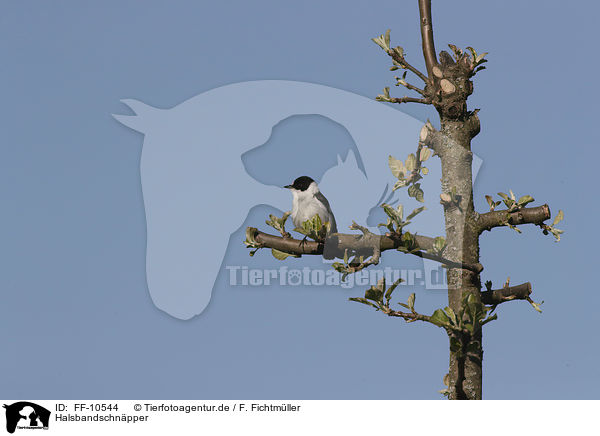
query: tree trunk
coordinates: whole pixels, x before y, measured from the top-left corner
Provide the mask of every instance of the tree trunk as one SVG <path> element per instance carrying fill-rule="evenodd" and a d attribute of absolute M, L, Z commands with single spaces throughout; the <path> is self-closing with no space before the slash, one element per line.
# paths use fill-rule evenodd
<path fill-rule="evenodd" d="M 455 51 L 455 57 L 444 51 L 439 54 L 439 63 L 435 52 L 431 8 L 431 0 L 419 0 L 420 23 L 423 53 L 427 68 L 428 76 L 424 93 L 435 107 L 440 117 L 441 145 L 435 149 L 442 163 L 442 193 L 450 202 L 444 201 L 446 240 L 445 256 L 453 261 L 479 264 L 479 236 L 473 202 L 472 163 L 471 139 L 479 133 L 480 125 L 477 111 L 469 112 L 467 108 L 467 98 L 473 91 L 473 65 L 470 57 L 459 51 Z M 450 345 L 449 373 L 447 378 L 449 399 L 482 399 L 482 333 L 480 324 L 474 323 L 472 333 L 449 333 Z M 447 271 L 449 305 L 458 316 L 463 313 L 464 298 L 470 294 L 474 295 L 476 303 L 481 304 L 479 273 L 462 268 L 452 268 Z"/>
<path fill-rule="evenodd" d="M 456 201 L 445 206 L 446 247 L 445 256 L 455 261 L 479 263 L 479 254 L 478 231 L 476 227 L 472 190 L 472 154 L 470 146 L 472 132 L 467 122 L 442 119 L 441 130 L 444 145 L 440 155 L 442 166 L 442 192 L 450 194 Z M 482 357 L 483 353 L 481 345 L 482 338 L 481 327 L 476 325 L 473 334 L 454 338 L 459 341 L 461 347 L 451 346 L 449 368 L 449 399 L 482 399 Z M 472 293 L 480 302 L 480 279 L 477 273 L 464 269 L 452 268 L 447 273 L 449 306 L 458 314 L 462 311 L 462 302 L 467 293 Z"/>

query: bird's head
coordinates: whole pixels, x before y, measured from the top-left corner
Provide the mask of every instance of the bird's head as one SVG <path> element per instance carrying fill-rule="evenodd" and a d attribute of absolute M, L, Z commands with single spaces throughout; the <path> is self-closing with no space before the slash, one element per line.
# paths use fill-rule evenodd
<path fill-rule="evenodd" d="M 295 180 L 291 185 L 287 185 L 283 187 L 286 188 L 302 192 L 308 190 L 312 183 L 316 185 L 316 183 L 311 177 L 307 176 L 302 176 L 295 179 Z"/>
<path fill-rule="evenodd" d="M 284 186 L 286 188 L 290 189 L 295 197 L 297 195 L 302 198 L 314 195 L 320 191 L 317 184 L 311 177 L 307 176 L 301 176 L 296 179 L 293 184 Z"/>

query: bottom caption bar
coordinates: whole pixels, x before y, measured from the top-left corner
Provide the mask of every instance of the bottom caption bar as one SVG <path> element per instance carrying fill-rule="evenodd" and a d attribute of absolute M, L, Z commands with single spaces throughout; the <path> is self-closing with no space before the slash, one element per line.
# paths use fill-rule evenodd
<path fill-rule="evenodd" d="M 538 434 L 545 431 L 585 434 L 596 425 L 594 418 L 600 402 L 596 401 L 519 401 L 516 406 L 517 401 L 450 402 L 444 401 L 361 401 L 347 400 L 325 401 L 170 401 L 149 400 L 127 401 L 89 401 L 1 400 L 4 408 L 2 425 L 8 434 L 28 435 L 35 430 L 44 430 L 44 435 L 104 435 L 108 432 L 131 435 L 196 434 L 291 435 L 311 433 L 326 434 L 362 435 L 376 432 L 433 435 L 446 435 L 463 434 L 475 425 L 482 425 L 486 435 L 505 435 L 510 431 L 518 430 L 520 434 Z M 492 426 L 489 417 L 505 409 L 501 420 L 494 420 Z M 514 410 L 528 410 L 525 414 L 516 414 Z"/>

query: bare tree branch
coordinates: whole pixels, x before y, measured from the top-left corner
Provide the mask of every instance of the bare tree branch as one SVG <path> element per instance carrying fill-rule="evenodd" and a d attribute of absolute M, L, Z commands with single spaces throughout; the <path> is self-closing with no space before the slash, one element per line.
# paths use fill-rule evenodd
<path fill-rule="evenodd" d="M 391 48 L 387 53 L 397 63 L 403 68 L 410 71 L 420 78 L 423 82 L 428 83 L 428 79 L 427 76 L 406 61 L 405 57 L 401 55 Z"/>
<path fill-rule="evenodd" d="M 433 77 L 432 68 L 438 64 L 436 56 L 433 34 L 433 30 L 431 10 L 431 0 L 419 0 L 420 23 L 422 42 L 422 49 L 429 77 Z"/>
<path fill-rule="evenodd" d="M 370 233 L 373 238 L 365 238 L 364 235 L 341 234 L 337 233 L 330 236 L 325 242 L 305 241 L 292 238 L 285 238 L 264 233 L 254 228 L 250 228 L 253 233 L 254 240 L 261 245 L 261 248 L 272 248 L 293 255 L 323 255 L 328 258 L 343 258 L 345 250 L 354 255 L 374 255 L 374 238 L 378 239 L 379 254 L 387 250 L 397 249 L 403 246 L 401 238 L 395 235 L 377 235 Z M 424 251 L 433 248 L 434 238 L 414 234 L 416 249 L 406 253 L 444 264 L 451 268 L 467 269 L 479 274 L 484 268 L 480 263 L 472 264 L 456 262 L 437 255 Z"/>
<path fill-rule="evenodd" d="M 427 98 L 429 98 L 427 93 L 424 90 L 417 87 L 407 82 L 403 79 L 396 77 L 397 81 L 397 86 L 401 85 L 407 88 L 407 89 L 415 91 L 423 96 Z"/>
<path fill-rule="evenodd" d="M 514 226 L 524 224 L 539 224 L 551 217 L 549 206 L 545 204 L 541 206 L 529 208 L 523 208 L 515 212 L 499 211 L 493 211 L 478 215 L 476 223 L 480 234 L 486 230 L 490 230 L 495 227 L 500 227 L 506 225 L 508 223 Z"/>
<path fill-rule="evenodd" d="M 419 141 L 435 152 L 435 154 L 440 155 L 442 151 L 443 141 L 443 135 L 439 131 L 434 128 L 432 124 L 428 121 L 422 128 L 420 132 L 420 136 Z"/>
<path fill-rule="evenodd" d="M 431 99 L 427 98 L 401 97 L 403 98 L 392 98 L 391 97 L 390 102 L 395 103 L 406 103 L 411 102 L 415 103 L 428 104 L 432 104 L 432 103 Z"/>
<path fill-rule="evenodd" d="M 487 305 L 497 305 L 504 302 L 514 300 L 528 300 L 532 290 L 530 281 L 522 284 L 514 286 L 506 286 L 500 289 L 481 292 L 481 302 Z"/>
<path fill-rule="evenodd" d="M 437 255 L 426 252 L 420 251 L 409 253 L 415 255 L 418 257 L 436 261 L 445 265 L 451 268 L 466 269 L 470 271 L 474 272 L 478 274 L 483 271 L 484 267 L 480 263 L 474 264 L 455 262 Z"/>
<path fill-rule="evenodd" d="M 266 248 L 274 248 L 289 254 L 300 255 L 304 254 L 313 255 L 322 255 L 326 245 L 327 247 L 327 252 L 341 258 L 346 250 L 359 255 L 371 255 L 373 252 L 373 245 L 372 241 L 363 239 L 363 235 L 353 234 L 332 234 L 325 242 L 305 241 L 292 238 L 285 238 L 268 234 L 260 231 L 254 228 L 254 240 Z M 396 249 L 402 245 L 401 239 L 390 235 L 373 235 L 379 239 L 379 247 L 382 252 L 387 250 Z M 419 235 L 415 235 L 416 243 L 420 249 L 431 249 L 433 246 L 434 238 Z"/>
<path fill-rule="evenodd" d="M 371 265 L 376 265 L 380 262 L 381 250 L 379 244 L 379 236 L 369 231 L 366 227 L 358 225 L 355 221 L 353 223 L 350 227 L 351 230 L 360 230 L 363 234 L 361 240 L 368 244 L 372 247 L 372 255 L 368 260 L 355 263 L 353 262 L 349 264 L 352 269 L 351 273 L 352 272 L 356 272 L 361 270 Z"/>
<path fill-rule="evenodd" d="M 431 316 L 424 315 L 414 312 L 412 313 L 399 311 L 395 311 L 385 307 L 381 310 L 387 315 L 393 317 L 400 317 L 409 322 L 420 321 L 431 322 Z"/>

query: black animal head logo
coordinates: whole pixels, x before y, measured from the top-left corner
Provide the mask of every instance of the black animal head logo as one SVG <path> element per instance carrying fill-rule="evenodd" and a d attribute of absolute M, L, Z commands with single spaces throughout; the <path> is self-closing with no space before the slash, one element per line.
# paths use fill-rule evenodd
<path fill-rule="evenodd" d="M 31 402 L 21 401 L 23 402 L 17 402 L 10 405 L 2 405 L 6 410 L 6 428 L 9 433 L 14 433 L 17 426 L 27 427 L 48 428 L 49 424 L 50 414 L 51 412 L 43 407 Z"/>

